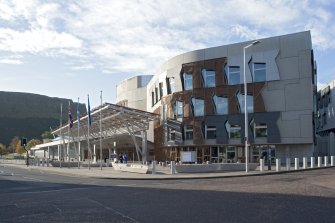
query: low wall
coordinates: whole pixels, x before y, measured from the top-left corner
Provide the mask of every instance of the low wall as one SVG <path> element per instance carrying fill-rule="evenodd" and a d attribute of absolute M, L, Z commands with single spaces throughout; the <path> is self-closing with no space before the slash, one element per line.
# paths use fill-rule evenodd
<path fill-rule="evenodd" d="M 147 165 L 137 164 L 125 164 L 113 163 L 112 167 L 113 165 L 114 170 L 119 171 L 127 172 L 140 173 L 146 174 L 148 171 L 148 167 Z"/>
<path fill-rule="evenodd" d="M 175 167 L 177 172 L 180 173 L 196 173 L 207 172 L 226 171 L 244 171 L 245 169 L 245 163 L 216 163 L 212 164 L 186 164 L 176 165 Z M 256 170 L 256 169 L 258 165 L 257 163 L 249 163 L 248 165 L 250 171 Z"/>

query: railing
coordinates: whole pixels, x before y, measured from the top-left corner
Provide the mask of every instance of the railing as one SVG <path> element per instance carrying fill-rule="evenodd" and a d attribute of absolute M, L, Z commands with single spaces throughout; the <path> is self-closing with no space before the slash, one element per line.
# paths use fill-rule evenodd
<path fill-rule="evenodd" d="M 311 168 L 319 168 L 324 167 L 335 166 L 335 156 L 329 156 L 331 157 L 326 156 L 322 157 L 318 156 L 316 161 L 315 157 L 311 157 L 308 159 L 307 157 L 303 157 L 302 162 L 302 166 L 299 158 L 294 158 L 294 170 L 304 169 Z M 286 171 L 290 171 L 292 163 L 290 158 L 286 158 L 285 169 Z M 282 166 L 281 159 L 276 159 L 276 172 L 282 171 Z M 264 163 L 264 159 L 260 159 L 260 170 L 261 172 L 265 171 Z M 328 162 L 329 160 L 330 158 L 330 163 Z M 310 162 L 307 161 L 311 160 L 310 161 Z"/>

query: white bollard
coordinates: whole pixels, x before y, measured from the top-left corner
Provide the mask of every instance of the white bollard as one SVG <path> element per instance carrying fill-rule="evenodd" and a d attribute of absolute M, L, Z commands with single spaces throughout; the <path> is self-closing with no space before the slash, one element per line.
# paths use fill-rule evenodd
<path fill-rule="evenodd" d="M 171 172 L 169 173 L 174 174 L 175 174 L 176 170 L 175 169 L 175 161 L 171 161 L 171 170 L 170 168 Z"/>
<path fill-rule="evenodd" d="M 298 170 L 299 168 L 299 158 L 295 158 L 295 170 Z"/>
<path fill-rule="evenodd" d="M 281 160 L 280 159 L 276 159 L 276 172 L 279 172 L 281 169 Z"/>
<path fill-rule="evenodd" d="M 291 163 L 291 159 L 290 158 L 286 158 L 286 170 L 289 171 L 290 171 Z"/>
<path fill-rule="evenodd" d="M 335 156 L 331 156 L 331 166 L 334 166 L 334 162 Z"/>
<path fill-rule="evenodd" d="M 303 157 L 303 169 L 306 169 L 307 167 L 307 158 L 305 157 Z"/>
<path fill-rule="evenodd" d="M 152 174 L 156 174 L 156 161 L 152 161 Z"/>
<path fill-rule="evenodd" d="M 318 157 L 318 167 L 321 167 L 322 165 L 322 157 Z"/>
<path fill-rule="evenodd" d="M 263 172 L 264 170 L 264 159 L 260 159 L 260 171 Z"/>
<path fill-rule="evenodd" d="M 324 159 L 324 166 L 327 167 L 328 165 L 328 156 L 325 156 Z"/>
<path fill-rule="evenodd" d="M 315 166 L 315 157 L 311 157 L 311 168 L 314 168 Z"/>
<path fill-rule="evenodd" d="M 38 166 L 40 166 L 40 159 L 38 157 L 37 160 Z"/>

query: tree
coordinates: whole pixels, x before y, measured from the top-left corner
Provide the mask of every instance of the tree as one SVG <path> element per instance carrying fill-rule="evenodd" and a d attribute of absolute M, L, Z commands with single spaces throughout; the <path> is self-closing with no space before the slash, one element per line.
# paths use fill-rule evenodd
<path fill-rule="evenodd" d="M 29 150 L 33 147 L 39 144 L 41 144 L 41 141 L 37 139 L 34 139 L 30 140 L 27 144 L 26 149 Z"/>
<path fill-rule="evenodd" d="M 16 149 L 18 142 L 20 142 L 20 140 L 18 136 L 14 136 L 16 137 L 13 137 L 8 147 L 8 150 L 13 153 L 17 150 Z"/>
<path fill-rule="evenodd" d="M 53 139 L 54 138 L 51 132 L 49 131 L 44 131 L 46 132 L 42 133 L 41 137 L 43 138 L 41 139 Z"/>
<path fill-rule="evenodd" d="M 21 141 L 19 140 L 16 145 L 15 149 L 16 153 L 22 154 L 26 152 L 25 150 L 21 145 Z"/>
<path fill-rule="evenodd" d="M 7 153 L 6 148 L 6 146 L 4 144 L 0 143 L 0 154 L 1 156 L 6 154 Z"/>

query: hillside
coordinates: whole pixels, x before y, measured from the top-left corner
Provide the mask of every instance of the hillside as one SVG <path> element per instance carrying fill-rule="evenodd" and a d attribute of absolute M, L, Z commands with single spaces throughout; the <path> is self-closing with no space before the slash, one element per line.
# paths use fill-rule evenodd
<path fill-rule="evenodd" d="M 46 96 L 28 93 L 8 92 L 0 91 L 0 143 L 7 145 L 9 144 L 11 139 L 15 136 L 23 137 L 24 136 L 29 139 L 36 138 L 40 139 L 42 133 L 50 129 L 51 126 L 54 129 L 59 126 L 61 105 L 63 105 L 63 123 L 66 123 L 68 118 L 68 102 L 70 101 L 71 112 L 75 121 L 76 117 L 77 103 L 75 103 L 71 100 L 67 99 L 50 97 Z M 80 114 L 86 114 L 86 109 L 85 104 L 80 104 L 79 107 Z"/>

